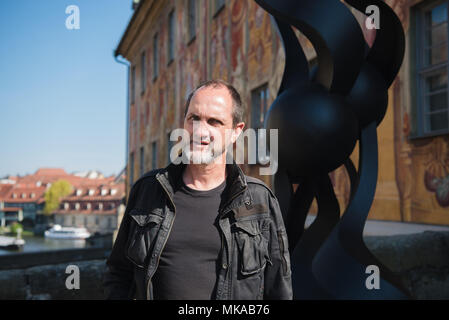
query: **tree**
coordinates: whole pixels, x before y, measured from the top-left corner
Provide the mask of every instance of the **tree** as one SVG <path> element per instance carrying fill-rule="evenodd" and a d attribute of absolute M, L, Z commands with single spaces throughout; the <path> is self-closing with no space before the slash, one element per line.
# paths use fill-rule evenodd
<path fill-rule="evenodd" d="M 72 192 L 72 188 L 71 184 L 67 181 L 61 179 L 52 184 L 50 188 L 45 192 L 45 206 L 43 211 L 45 215 L 49 215 L 59 207 L 60 202 L 61 198 L 62 198 L 68 195 Z"/>
<path fill-rule="evenodd" d="M 20 223 L 16 222 L 13 222 L 11 225 L 10 230 L 12 234 L 17 235 L 18 233 L 22 233 L 23 229 L 23 227 Z"/>

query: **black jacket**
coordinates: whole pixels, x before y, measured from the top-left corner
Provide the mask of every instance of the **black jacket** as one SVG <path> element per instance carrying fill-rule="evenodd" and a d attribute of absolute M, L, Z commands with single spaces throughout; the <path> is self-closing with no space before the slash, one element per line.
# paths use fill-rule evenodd
<path fill-rule="evenodd" d="M 222 247 L 219 259 L 222 267 L 217 276 L 216 300 L 234 299 L 292 299 L 291 270 L 286 232 L 278 202 L 271 190 L 260 180 L 244 175 L 240 168 L 234 163 L 227 165 L 227 182 L 217 218 L 222 242 Z M 105 296 L 109 299 L 153 299 L 152 277 L 158 266 L 160 256 L 169 235 L 175 217 L 176 211 L 173 201 L 174 189 L 182 175 L 185 164 L 171 164 L 167 167 L 148 172 L 135 182 L 130 192 L 128 203 L 119 231 L 110 256 L 107 260 L 107 269 L 104 279 Z"/>

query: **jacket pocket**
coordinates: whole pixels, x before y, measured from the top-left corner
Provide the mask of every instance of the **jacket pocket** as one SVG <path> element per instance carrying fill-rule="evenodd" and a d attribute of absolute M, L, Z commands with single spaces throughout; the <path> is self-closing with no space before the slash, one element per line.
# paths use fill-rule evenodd
<path fill-rule="evenodd" d="M 265 268 L 267 262 L 271 264 L 268 248 L 268 241 L 264 236 L 260 225 L 261 221 L 255 220 L 246 220 L 242 221 L 237 221 L 233 224 L 236 228 L 236 240 L 239 252 L 240 266 L 240 273 L 244 276 L 249 276 L 258 273 Z"/>
<path fill-rule="evenodd" d="M 145 264 L 147 255 L 151 249 L 151 245 L 159 229 L 160 225 L 163 220 L 162 209 L 158 208 L 149 212 L 141 209 L 132 209 L 129 214 L 135 222 L 131 232 L 127 247 L 127 257 L 132 263 L 138 267 L 143 268 Z"/>

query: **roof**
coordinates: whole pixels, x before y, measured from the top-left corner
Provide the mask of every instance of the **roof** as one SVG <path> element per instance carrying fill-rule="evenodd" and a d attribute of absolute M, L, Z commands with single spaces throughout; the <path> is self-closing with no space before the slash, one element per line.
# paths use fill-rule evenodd
<path fill-rule="evenodd" d="M 0 200 L 8 194 L 9 192 L 14 186 L 13 184 L 7 184 L 1 185 L 0 183 Z"/>
<path fill-rule="evenodd" d="M 19 207 L 8 207 L 0 209 L 0 211 L 5 212 L 15 212 L 22 211 L 23 209 Z"/>
<path fill-rule="evenodd" d="M 24 203 L 37 202 L 38 199 L 43 198 L 46 188 L 45 186 L 39 186 L 41 187 L 26 185 L 28 184 L 19 184 L 21 183 L 14 185 L 13 184 L 11 189 L 7 193 L 3 194 L 0 200 L 5 202 L 12 203 Z"/>
<path fill-rule="evenodd" d="M 127 36 L 128 35 L 132 25 L 134 24 L 137 16 L 141 9 L 142 5 L 145 1 L 146 0 L 141 0 L 138 4 L 137 8 L 135 9 L 133 14 L 125 30 L 124 34 L 123 34 L 117 47 L 114 52 L 114 56 L 116 57 L 121 54 L 121 48 L 123 44 L 124 40 Z"/>
<path fill-rule="evenodd" d="M 63 176 L 68 175 L 64 169 L 60 168 L 41 168 L 37 170 L 34 175 L 39 176 L 55 176 L 55 175 L 59 176 Z"/>
<path fill-rule="evenodd" d="M 69 182 L 73 188 L 72 192 L 66 197 L 62 198 L 61 201 L 73 202 L 76 201 L 100 201 L 106 203 L 110 201 L 121 201 L 125 196 L 125 183 L 122 181 L 116 182 L 117 177 L 113 175 L 105 178 L 91 178 L 79 176 L 72 174 L 68 174 L 64 169 L 54 168 L 41 168 L 34 173 L 19 178 L 15 184 L 0 184 L 0 201 L 8 203 L 32 203 L 41 204 L 45 202 L 45 192 L 50 185 L 58 180 L 63 179 Z M 80 195 L 75 194 L 78 189 L 82 191 Z M 89 195 L 88 190 L 94 190 L 93 194 Z M 111 189 L 115 189 L 115 193 L 111 194 Z M 102 196 L 102 190 L 106 191 Z"/>
<path fill-rule="evenodd" d="M 104 210 L 96 210 L 92 209 L 86 210 L 87 209 L 79 210 L 74 210 L 72 209 L 68 210 L 60 209 L 53 212 L 53 214 L 66 215 L 74 214 L 81 215 L 88 215 L 92 214 L 103 215 L 116 215 L 117 213 L 117 209 L 115 208 L 116 209 Z"/>
<path fill-rule="evenodd" d="M 124 183 L 117 184 L 113 183 L 108 184 L 88 185 L 75 187 L 71 194 L 63 198 L 61 201 L 73 202 L 74 201 L 107 201 L 122 200 L 125 196 L 125 187 Z M 93 194 L 89 194 L 89 190 L 93 190 Z M 114 194 L 111 193 L 111 190 L 115 190 Z M 104 190 L 104 195 L 102 195 L 102 190 Z M 79 194 L 76 193 L 80 190 Z"/>
<path fill-rule="evenodd" d="M 138 35 L 138 31 L 141 27 L 148 19 L 149 13 L 154 9 L 153 5 L 156 3 L 164 5 L 166 1 L 148 0 L 140 0 L 140 1 L 131 18 L 123 34 L 117 47 L 114 52 L 114 56 L 117 57 L 121 55 L 126 58 L 126 52 L 125 48 L 134 42 L 135 37 Z"/>

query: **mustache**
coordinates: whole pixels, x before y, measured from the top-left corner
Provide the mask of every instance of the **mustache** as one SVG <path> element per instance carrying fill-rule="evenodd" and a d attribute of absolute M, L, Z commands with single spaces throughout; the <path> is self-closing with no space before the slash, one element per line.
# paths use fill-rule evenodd
<path fill-rule="evenodd" d="M 213 143 L 214 139 L 213 139 L 209 136 L 190 136 L 190 142 L 191 144 L 196 142 L 198 143 L 202 143 L 204 142 L 209 143 Z"/>

